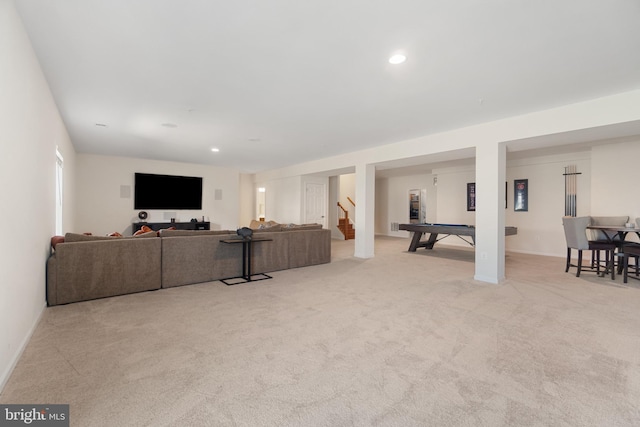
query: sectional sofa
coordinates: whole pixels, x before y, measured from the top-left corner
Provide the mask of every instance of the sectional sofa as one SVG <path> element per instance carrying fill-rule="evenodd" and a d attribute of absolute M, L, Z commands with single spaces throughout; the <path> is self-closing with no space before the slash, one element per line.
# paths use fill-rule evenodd
<path fill-rule="evenodd" d="M 52 245 L 52 253 L 47 262 L 47 302 L 50 306 L 126 294 L 212 281 L 238 276 L 242 271 L 242 244 L 225 244 L 222 240 L 238 237 L 235 231 L 226 230 L 208 231 L 176 230 L 162 230 L 131 237 L 106 237 L 67 233 L 62 241 Z M 252 273 L 264 273 L 331 262 L 331 231 L 318 225 L 291 225 L 273 226 L 255 230 L 255 235 L 261 235 L 272 240 L 254 243 L 252 251 Z"/>

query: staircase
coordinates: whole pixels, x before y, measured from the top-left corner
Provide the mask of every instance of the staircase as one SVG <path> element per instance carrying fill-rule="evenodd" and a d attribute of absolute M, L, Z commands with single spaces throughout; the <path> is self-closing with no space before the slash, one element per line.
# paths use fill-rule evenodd
<path fill-rule="evenodd" d="M 338 227 L 345 237 L 345 240 L 355 239 L 355 229 L 353 228 L 353 224 L 350 223 L 347 216 L 347 218 L 339 218 L 339 220 Z"/>
<path fill-rule="evenodd" d="M 349 214 L 348 210 L 344 208 L 342 204 L 339 201 L 337 204 L 340 209 L 341 213 L 339 211 L 338 225 L 338 229 L 341 231 L 345 238 L 345 240 L 355 239 L 355 230 L 352 223 L 349 219 Z M 355 203 L 349 198 L 348 199 L 355 207 Z"/>

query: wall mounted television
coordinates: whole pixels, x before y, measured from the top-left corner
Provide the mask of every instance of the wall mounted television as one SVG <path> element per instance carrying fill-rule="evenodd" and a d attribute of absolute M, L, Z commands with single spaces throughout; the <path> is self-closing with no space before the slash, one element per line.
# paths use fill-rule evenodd
<path fill-rule="evenodd" d="M 200 177 L 194 177 L 165 175 L 142 173 L 135 173 L 134 209 L 184 210 L 202 210 L 202 187 L 203 179 Z"/>

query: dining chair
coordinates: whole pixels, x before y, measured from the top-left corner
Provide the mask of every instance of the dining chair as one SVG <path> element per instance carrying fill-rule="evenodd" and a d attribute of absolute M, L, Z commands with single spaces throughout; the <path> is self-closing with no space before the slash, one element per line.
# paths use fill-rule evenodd
<path fill-rule="evenodd" d="M 640 243 L 634 242 L 625 241 L 622 251 L 627 254 L 624 260 L 625 264 L 622 268 L 628 268 L 629 258 L 634 259 L 634 265 L 633 263 L 637 277 L 640 273 Z M 640 231 L 640 216 L 635 221 L 639 233 Z M 624 282 L 626 284 L 626 277 Z"/>
<path fill-rule="evenodd" d="M 615 269 L 613 268 L 614 252 L 616 247 L 614 243 L 607 241 L 590 241 L 587 237 L 587 227 L 591 221 L 591 217 L 563 217 L 563 224 L 567 246 L 567 256 L 565 273 L 569 271 L 570 267 L 577 267 L 576 277 L 580 277 L 581 271 L 587 271 L 600 273 L 601 262 L 600 255 L 600 251 L 605 251 L 605 256 L 606 266 L 603 275 L 610 271 L 612 279 L 615 279 Z M 589 250 L 595 253 L 596 265 L 582 265 L 583 250 Z M 578 260 L 577 264 L 571 264 L 571 255 L 572 249 L 578 250 Z"/>
<path fill-rule="evenodd" d="M 640 256 L 640 244 L 634 243 L 633 244 L 625 245 L 624 249 L 623 268 L 623 282 L 627 283 L 629 277 L 631 277 L 640 280 L 640 267 L 638 264 L 638 260 Z M 635 258 L 635 276 L 628 276 L 629 262 L 629 258 Z"/>
<path fill-rule="evenodd" d="M 629 220 L 629 216 L 591 216 L 591 220 L 590 225 L 595 226 L 610 226 L 623 227 Z M 617 233 L 609 238 L 607 236 L 605 232 L 601 230 L 588 230 L 589 240 L 592 241 L 608 242 L 610 241 L 614 243 L 620 253 L 623 243 L 620 237 Z M 597 252 L 592 250 L 591 264 L 593 269 L 595 264 L 595 260 Z"/>

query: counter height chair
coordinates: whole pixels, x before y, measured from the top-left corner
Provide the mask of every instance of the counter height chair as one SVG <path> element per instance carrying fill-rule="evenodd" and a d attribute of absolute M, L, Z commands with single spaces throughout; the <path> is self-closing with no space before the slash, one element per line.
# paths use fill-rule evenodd
<path fill-rule="evenodd" d="M 589 225 L 596 226 L 609 226 L 624 227 L 629 220 L 629 216 L 591 216 L 591 221 Z M 623 243 L 620 237 L 617 233 L 608 239 L 606 232 L 600 230 L 588 230 L 589 241 L 608 242 L 613 242 L 617 248 L 618 252 L 622 252 Z M 591 263 L 593 268 L 595 266 L 597 251 L 592 251 Z"/>
<path fill-rule="evenodd" d="M 613 267 L 615 244 L 608 241 L 590 241 L 587 237 L 587 227 L 591 221 L 591 217 L 563 217 L 563 224 L 567 246 L 567 256 L 565 273 L 569 271 L 570 267 L 577 267 L 576 277 L 580 277 L 581 271 L 586 271 L 600 273 L 601 262 L 600 257 L 600 251 L 605 251 L 605 256 L 606 266 L 603 275 L 610 271 L 613 280 L 615 277 L 615 271 Z M 595 253 L 596 260 L 595 267 L 591 265 L 582 266 L 582 254 L 584 250 L 589 250 Z M 576 265 L 571 263 L 571 250 L 575 248 L 578 252 L 578 261 Z"/>
<path fill-rule="evenodd" d="M 630 258 L 634 260 L 634 264 L 636 279 L 640 274 L 640 243 L 634 242 L 625 242 L 622 250 L 624 253 L 623 258 L 624 262 L 623 266 L 625 278 L 624 279 L 624 283 L 627 283 L 627 272 L 629 265 L 629 260 Z M 635 223 L 636 221 L 636 227 L 640 233 L 640 217 L 637 217 Z"/>
<path fill-rule="evenodd" d="M 629 277 L 631 277 L 640 280 L 640 268 L 638 264 L 638 260 L 640 256 L 640 244 L 634 243 L 633 244 L 625 245 L 624 249 L 623 274 L 623 282 L 627 283 Z M 628 276 L 629 262 L 629 258 L 635 258 L 635 276 Z"/>

